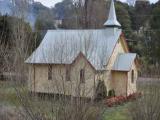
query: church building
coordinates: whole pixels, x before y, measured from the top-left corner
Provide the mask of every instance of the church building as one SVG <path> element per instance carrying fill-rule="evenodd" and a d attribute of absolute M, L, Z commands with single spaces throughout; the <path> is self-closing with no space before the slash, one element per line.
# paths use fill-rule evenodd
<path fill-rule="evenodd" d="M 106 89 L 106 95 L 111 91 L 115 91 L 115 95 L 117 96 L 121 95 L 126 96 L 136 92 L 136 82 L 138 77 L 137 58 L 136 53 L 130 53 L 127 43 L 121 28 L 121 24 L 117 20 L 115 9 L 114 0 L 111 0 L 111 4 L 108 19 L 104 24 L 104 28 L 100 29 L 93 29 L 71 30 L 62 30 L 64 29 L 56 30 L 48 30 L 41 43 L 39 46 L 25 62 L 29 66 L 28 83 L 28 87 L 31 92 L 39 93 L 54 94 L 60 94 L 69 96 L 80 97 L 95 98 L 98 94 L 102 94 L 97 92 L 99 83 L 103 83 Z"/>

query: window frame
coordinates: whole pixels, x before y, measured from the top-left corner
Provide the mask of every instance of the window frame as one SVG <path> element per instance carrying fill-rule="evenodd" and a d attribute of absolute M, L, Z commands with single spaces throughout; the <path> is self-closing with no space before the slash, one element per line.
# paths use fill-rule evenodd
<path fill-rule="evenodd" d="M 71 81 L 71 76 L 70 73 L 71 75 L 71 70 L 70 65 L 67 65 L 66 68 L 66 81 Z"/>
<path fill-rule="evenodd" d="M 85 83 L 85 69 L 81 69 L 80 72 L 80 83 Z"/>
<path fill-rule="evenodd" d="M 134 83 L 134 70 L 132 70 L 131 73 L 131 83 Z"/>
<path fill-rule="evenodd" d="M 52 65 L 48 65 L 48 80 L 52 80 Z"/>

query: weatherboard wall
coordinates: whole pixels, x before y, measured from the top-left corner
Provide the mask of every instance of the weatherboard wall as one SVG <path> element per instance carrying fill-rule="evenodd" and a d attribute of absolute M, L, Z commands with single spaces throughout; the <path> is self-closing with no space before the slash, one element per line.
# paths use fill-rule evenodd
<path fill-rule="evenodd" d="M 136 67 L 136 64 L 133 64 L 131 70 L 126 72 L 127 71 L 120 71 L 113 74 L 112 69 L 116 60 L 116 58 L 119 56 L 117 55 L 122 53 L 126 53 L 130 52 L 126 49 L 127 47 L 125 43 L 124 45 L 124 38 L 122 37 L 120 37 L 119 40 L 116 45 L 113 52 L 106 69 L 108 70 L 106 71 L 104 76 L 105 80 L 105 84 L 107 88 L 107 91 L 114 89 L 115 90 L 117 95 L 122 95 L 126 95 L 126 91 L 125 94 L 124 94 L 124 90 L 127 91 L 127 94 L 132 94 L 130 93 L 136 92 L 136 81 L 138 77 L 138 71 Z M 133 83 L 131 83 L 131 72 L 132 68 L 134 71 L 134 76 L 135 82 Z M 126 80 L 128 81 L 126 86 Z M 118 79 L 118 81 L 116 80 L 114 79 Z M 117 83 L 114 82 L 117 81 Z M 123 83 L 124 84 L 122 84 L 119 83 Z M 120 85 L 119 85 L 117 84 L 121 84 Z M 127 85 L 127 90 L 126 88 Z M 126 89 L 123 89 L 124 88 Z"/>
<path fill-rule="evenodd" d="M 52 80 L 48 80 L 48 64 L 42 64 L 30 66 L 29 79 L 29 88 L 32 92 L 43 93 L 47 93 L 62 94 L 66 95 L 79 96 L 92 98 L 94 96 L 95 78 L 95 72 L 93 69 L 83 57 L 78 58 L 72 66 L 71 64 L 71 74 L 70 72 L 71 78 L 70 76 L 71 80 L 70 81 L 66 81 L 66 66 L 64 65 L 52 65 Z M 80 83 L 80 71 L 81 69 L 85 69 L 85 83 Z"/>
<path fill-rule="evenodd" d="M 110 59 L 106 68 L 107 70 L 106 74 L 105 75 L 105 83 L 107 87 L 107 91 L 114 89 L 114 85 L 112 80 L 114 76 L 113 77 L 111 70 L 112 72 L 112 68 L 119 53 L 125 53 L 125 51 L 122 43 L 122 39 L 119 39 L 114 49 Z"/>
<path fill-rule="evenodd" d="M 81 56 L 76 58 L 76 59 L 72 65 L 71 70 L 71 81 L 66 81 L 66 69 L 65 65 L 52 65 L 53 80 L 48 80 L 48 65 L 50 64 L 34 64 L 34 66 L 30 65 L 29 75 L 30 77 L 29 84 L 29 88 L 33 91 L 43 93 L 52 93 L 70 95 L 74 96 L 78 96 L 80 95 L 84 97 L 94 97 L 94 93 L 96 89 L 97 83 L 98 85 L 98 80 L 104 80 L 107 91 L 114 89 L 116 90 L 116 94 L 119 95 L 124 94 L 124 90 L 128 90 L 127 91 L 128 93 L 129 94 L 136 91 L 136 83 L 137 82 L 131 83 L 131 71 L 128 72 L 128 75 L 124 72 L 113 74 L 112 73 L 112 68 L 119 53 L 125 53 L 129 52 L 125 49 L 126 47 L 124 43 L 123 45 L 123 38 L 120 37 L 119 40 L 115 46 L 112 54 L 104 72 L 100 74 L 96 74 L 96 73 L 93 66 L 86 59 L 82 54 Z M 85 83 L 80 83 L 79 73 L 81 69 L 82 69 L 85 68 Z M 138 77 L 136 66 L 137 65 L 133 64 L 132 69 L 134 69 L 135 77 L 135 82 L 137 79 L 137 75 Z M 127 89 L 126 88 L 126 82 L 128 79 Z M 115 84 L 116 79 L 119 81 Z M 126 75 L 127 76 L 127 80 L 126 77 Z M 124 88 L 126 89 L 121 89 Z"/>
<path fill-rule="evenodd" d="M 136 85 L 138 77 L 138 72 L 135 62 L 132 64 L 132 67 L 130 71 L 128 73 L 128 94 L 127 92 L 128 95 L 136 92 L 137 90 L 137 86 Z M 132 69 L 134 72 L 134 81 L 132 84 Z"/>

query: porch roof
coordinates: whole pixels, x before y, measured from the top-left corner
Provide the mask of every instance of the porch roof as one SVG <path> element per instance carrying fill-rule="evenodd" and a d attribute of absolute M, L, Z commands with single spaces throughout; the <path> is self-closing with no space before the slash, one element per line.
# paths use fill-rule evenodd
<path fill-rule="evenodd" d="M 119 54 L 117 57 L 115 62 L 112 68 L 113 71 L 130 71 L 131 68 L 134 61 L 136 57 L 136 53 L 122 53 L 124 54 Z"/>

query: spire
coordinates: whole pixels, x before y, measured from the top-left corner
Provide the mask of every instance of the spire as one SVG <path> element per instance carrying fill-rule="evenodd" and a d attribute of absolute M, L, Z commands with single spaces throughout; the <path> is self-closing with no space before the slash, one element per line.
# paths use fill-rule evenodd
<path fill-rule="evenodd" d="M 108 19 L 104 24 L 104 26 L 109 27 L 121 27 L 121 25 L 117 20 L 115 9 L 114 0 L 111 0 L 111 4 L 109 14 Z"/>

